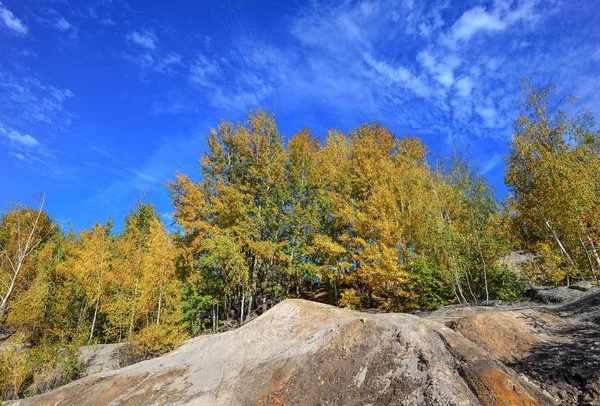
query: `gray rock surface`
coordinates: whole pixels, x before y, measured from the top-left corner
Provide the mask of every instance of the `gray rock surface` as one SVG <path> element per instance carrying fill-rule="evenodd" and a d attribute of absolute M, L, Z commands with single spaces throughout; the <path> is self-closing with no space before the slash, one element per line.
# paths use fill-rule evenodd
<path fill-rule="evenodd" d="M 80 350 L 80 358 L 84 365 L 86 370 L 85 375 L 88 375 L 101 372 L 106 372 L 118 369 L 120 367 L 119 362 L 119 351 L 123 344 L 99 344 L 97 345 L 81 347 Z"/>
<path fill-rule="evenodd" d="M 593 285 L 588 281 L 583 280 L 581 281 L 580 281 L 575 284 L 569 286 L 569 288 L 586 292 L 592 289 L 593 287 Z"/>
<path fill-rule="evenodd" d="M 448 308 L 420 317 L 404 314 L 389 314 L 358 312 L 301 300 L 286 300 L 238 330 L 191 339 L 171 354 L 121 369 L 92 375 L 37 397 L 15 401 L 14 405 L 346 405 L 600 405 L 600 330 L 597 325 L 600 312 L 600 295 L 595 288 L 588 292 L 565 288 L 572 292 L 585 294 L 578 300 L 565 305 L 542 306 L 535 303 L 513 306 Z"/>
<path fill-rule="evenodd" d="M 524 297 L 533 301 L 546 304 L 562 304 L 571 302 L 584 296 L 585 291 L 564 286 L 554 288 L 542 286 L 538 286 L 534 287 L 531 287 L 525 290 L 523 294 Z"/>

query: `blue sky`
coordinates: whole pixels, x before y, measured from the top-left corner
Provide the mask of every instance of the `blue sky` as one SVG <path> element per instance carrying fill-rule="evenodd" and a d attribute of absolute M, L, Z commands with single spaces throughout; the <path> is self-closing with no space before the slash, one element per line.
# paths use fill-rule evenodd
<path fill-rule="evenodd" d="M 0 0 L 0 202 L 19 201 L 30 203 L 41 192 L 47 193 L 49 214 L 63 222 L 71 221 L 77 230 L 113 217 L 118 228 L 127 212 L 144 193 L 167 219 L 171 208 L 164 184 L 178 171 L 198 177 L 198 159 L 206 147 L 205 134 L 221 120 L 238 121 L 252 108 L 263 107 L 275 112 L 281 130 L 289 135 L 307 125 L 318 135 L 333 127 L 348 130 L 363 122 L 379 120 L 398 134 L 420 135 L 436 154 L 449 154 L 455 145 L 470 147 L 471 156 L 503 197 L 504 193 L 502 155 L 506 153 L 519 95 L 519 77 L 531 77 L 537 85 L 556 84 L 562 94 L 575 94 L 591 111 L 600 112 L 600 15 L 595 1 L 538 0 L 456 1 L 265 1 L 102 1 Z"/>

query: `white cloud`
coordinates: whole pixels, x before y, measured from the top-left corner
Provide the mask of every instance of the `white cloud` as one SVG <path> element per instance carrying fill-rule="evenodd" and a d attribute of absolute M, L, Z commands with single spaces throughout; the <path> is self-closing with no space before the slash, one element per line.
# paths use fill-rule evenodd
<path fill-rule="evenodd" d="M 68 89 L 63 89 L 42 83 L 36 77 L 26 76 L 15 76 L 0 70 L 0 121 L 12 128 L 30 128 L 37 124 L 46 126 L 46 130 L 59 131 L 69 125 L 71 114 L 65 108 L 66 103 L 76 95 Z"/>
<path fill-rule="evenodd" d="M 523 0 L 516 3 L 518 7 L 513 7 L 513 1 L 497 1 L 493 10 L 489 11 L 484 7 L 477 6 L 464 12 L 461 16 L 452 26 L 446 38 L 442 39 L 446 44 L 452 46 L 459 42 L 467 41 L 480 32 L 494 33 L 504 31 L 510 26 L 521 21 L 536 21 L 539 17 L 535 10 L 538 0 Z"/>
<path fill-rule="evenodd" d="M 54 27 L 59 30 L 62 31 L 67 31 L 71 28 L 71 24 L 63 17 L 60 18 L 60 19 L 55 22 Z"/>
<path fill-rule="evenodd" d="M 3 7 L 2 6 L 2 2 L 0 2 L 0 18 L 3 22 L 7 28 L 21 35 L 26 35 L 28 32 L 28 28 L 19 18 L 15 17 L 13 13 L 9 10 Z"/>
<path fill-rule="evenodd" d="M 26 134 L 22 134 L 14 130 L 11 131 L 6 133 L 7 138 L 17 144 L 21 146 L 32 148 L 32 147 L 36 147 L 39 143 L 35 138 L 30 135 Z"/>
<path fill-rule="evenodd" d="M 103 19 L 100 21 L 102 25 L 108 26 L 112 26 L 116 24 L 114 20 L 110 17 L 106 16 L 108 17 L 101 18 Z"/>
<path fill-rule="evenodd" d="M 196 59 L 190 68 L 190 77 L 191 81 L 200 85 L 210 87 L 213 83 L 210 77 L 216 75 L 219 71 L 219 67 L 215 62 L 211 61 L 202 55 L 198 55 Z"/>
<path fill-rule="evenodd" d="M 473 81 L 468 77 L 463 77 L 456 81 L 455 86 L 458 95 L 461 97 L 465 98 L 470 96 L 473 89 L 474 85 Z"/>
<path fill-rule="evenodd" d="M 444 56 L 444 60 L 440 62 L 428 51 L 421 51 L 417 56 L 417 61 L 441 84 L 446 87 L 451 87 L 454 83 L 454 71 L 460 64 L 460 58 L 454 55 Z"/>
<path fill-rule="evenodd" d="M 452 27 L 451 32 L 451 38 L 455 40 L 468 40 L 479 31 L 487 31 L 491 32 L 504 30 L 508 24 L 503 21 L 496 15 L 487 12 L 484 7 L 476 7 L 465 12 Z"/>
<path fill-rule="evenodd" d="M 502 159 L 503 155 L 501 154 L 495 154 L 485 162 L 481 170 L 482 174 L 486 174 L 499 165 L 502 164 Z"/>
<path fill-rule="evenodd" d="M 142 68 L 164 73 L 173 73 L 173 68 L 184 65 L 183 64 L 181 55 L 174 53 L 169 53 L 165 55 L 160 55 L 156 52 L 145 52 L 132 54 L 126 53 L 122 54 L 125 59 L 138 65 Z"/>
<path fill-rule="evenodd" d="M 127 39 L 132 42 L 138 45 L 148 49 L 152 50 L 156 49 L 157 40 L 154 34 L 148 31 L 134 31 L 127 35 Z"/>
<path fill-rule="evenodd" d="M 380 75 L 392 82 L 400 84 L 413 92 L 418 96 L 423 97 L 428 95 L 430 91 L 424 82 L 412 74 L 409 70 L 402 66 L 393 67 L 385 62 L 379 61 L 375 59 L 369 54 L 365 54 L 363 58 L 367 64 L 373 68 Z"/>
<path fill-rule="evenodd" d="M 159 180 L 158 180 L 153 176 L 144 172 L 137 170 L 133 170 L 133 173 L 139 178 L 143 181 L 148 183 L 150 184 L 154 184 L 159 183 Z"/>
<path fill-rule="evenodd" d="M 170 53 L 165 56 L 160 58 L 159 58 L 158 62 L 156 66 L 159 71 L 165 70 L 166 68 L 177 65 L 181 65 L 182 64 L 182 60 L 181 55 L 180 55 L 176 53 Z"/>
<path fill-rule="evenodd" d="M 18 159 L 22 161 L 25 161 L 25 156 L 23 154 L 19 153 L 11 152 L 11 156 L 12 155 Z"/>
<path fill-rule="evenodd" d="M 498 114 L 495 108 L 491 107 L 481 107 L 477 106 L 476 111 L 483 120 L 485 126 L 489 128 L 493 128 L 497 126 L 498 120 Z"/>

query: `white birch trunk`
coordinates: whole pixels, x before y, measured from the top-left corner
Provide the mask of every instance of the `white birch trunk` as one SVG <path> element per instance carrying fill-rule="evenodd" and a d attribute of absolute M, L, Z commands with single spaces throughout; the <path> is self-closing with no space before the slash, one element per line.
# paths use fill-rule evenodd
<path fill-rule="evenodd" d="M 160 323 L 160 319 L 162 303 L 162 297 L 163 295 L 162 288 L 159 295 L 158 308 L 157 319 L 156 324 L 159 325 Z"/>
<path fill-rule="evenodd" d="M 89 346 L 91 343 L 95 327 L 95 322 L 96 322 L 99 305 L 100 299 L 100 295 L 98 295 L 95 307 L 94 315 L 89 337 L 87 345 Z"/>
<path fill-rule="evenodd" d="M 245 296 L 245 291 L 243 285 L 242 287 L 242 293 L 240 309 L 240 325 L 243 325 L 244 321 L 244 314 Z"/>
<path fill-rule="evenodd" d="M 22 245 L 21 236 L 20 209 L 17 208 L 16 212 L 17 220 L 17 228 L 18 240 L 16 256 L 16 260 L 13 261 L 10 254 L 4 246 L 0 245 L 0 254 L 4 255 L 10 266 L 12 273 L 10 277 L 10 282 L 8 285 L 4 282 L 1 283 L 8 289 L 4 295 L 0 295 L 0 317 L 7 308 L 8 302 L 20 273 L 22 268 L 23 263 L 26 257 L 44 240 L 47 235 L 43 236 L 39 241 L 34 241 L 34 236 L 45 202 L 45 196 L 42 196 L 41 204 L 37 212 L 36 218 L 27 236 L 24 246 Z M 54 225 L 48 230 L 48 234 L 53 229 Z"/>
<path fill-rule="evenodd" d="M 555 231 L 551 226 L 547 219 L 543 219 L 546 225 L 552 233 L 553 237 L 559 246 L 561 251 L 565 257 L 566 257 L 573 268 L 577 268 L 575 264 L 561 242 L 557 235 Z"/>

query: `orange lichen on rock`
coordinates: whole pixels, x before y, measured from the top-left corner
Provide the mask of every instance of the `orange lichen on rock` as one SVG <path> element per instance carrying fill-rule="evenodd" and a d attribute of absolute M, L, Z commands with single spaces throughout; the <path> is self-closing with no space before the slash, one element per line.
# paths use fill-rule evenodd
<path fill-rule="evenodd" d="M 474 391 L 479 399 L 484 405 L 493 406 L 517 405 L 522 406 L 539 406 L 540 404 L 530 393 L 531 389 L 524 388 L 522 384 L 510 376 L 496 365 L 484 362 L 473 365 L 470 365 L 466 370 L 466 378 L 470 386 Z"/>
<path fill-rule="evenodd" d="M 276 379 L 275 376 L 280 374 L 274 374 L 273 379 L 279 382 L 270 390 L 263 395 L 260 400 L 260 404 L 276 406 L 284 405 L 286 400 L 282 393 L 294 371 L 293 367 L 288 372 L 284 374 L 282 378 Z"/>

